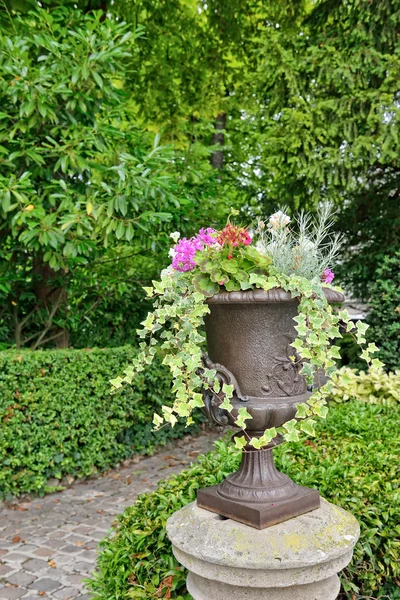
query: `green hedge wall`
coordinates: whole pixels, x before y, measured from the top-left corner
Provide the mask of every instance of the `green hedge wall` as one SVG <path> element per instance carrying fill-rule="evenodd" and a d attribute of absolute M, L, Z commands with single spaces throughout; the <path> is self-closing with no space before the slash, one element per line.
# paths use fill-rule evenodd
<path fill-rule="evenodd" d="M 130 388 L 111 396 L 109 379 L 122 372 L 136 351 L 129 346 L 109 349 L 36 351 L 0 351 L 0 498 L 30 492 L 44 493 L 49 490 L 46 483 L 49 478 L 61 479 L 67 475 L 78 477 L 88 476 L 112 466 L 133 453 L 148 453 L 157 445 L 185 434 L 184 426 L 180 423 L 173 429 L 165 428 L 156 433 L 152 432 L 152 414 L 162 405 L 172 401 L 169 372 L 157 362 Z"/>
<path fill-rule="evenodd" d="M 387 370 L 395 370 L 400 369 L 400 250 L 390 256 L 386 256 L 376 274 L 376 279 L 371 289 L 370 311 L 366 321 L 370 326 L 367 336 L 369 341 L 374 341 L 380 349 L 378 356 L 385 364 Z"/>
<path fill-rule="evenodd" d="M 361 534 L 352 563 L 342 574 L 342 599 L 395 600 L 400 599 L 398 583 L 400 576 L 400 437 L 400 405 L 389 406 L 352 402 L 331 407 L 327 420 L 318 422 L 316 439 L 281 445 L 275 452 L 277 466 L 300 484 L 319 489 L 323 497 L 353 513 L 360 523 Z M 197 488 L 218 483 L 238 466 L 239 456 L 233 444 L 216 443 L 216 450 L 201 458 L 201 462 L 171 479 L 160 482 L 156 491 L 140 496 L 135 505 L 127 509 L 119 518 L 112 535 L 104 540 L 98 560 L 98 571 L 89 584 L 94 600 L 123 600 L 168 598 L 175 599 L 190 598 L 185 589 L 185 572 L 174 559 L 165 531 L 166 520 L 174 511 L 195 500 Z"/>

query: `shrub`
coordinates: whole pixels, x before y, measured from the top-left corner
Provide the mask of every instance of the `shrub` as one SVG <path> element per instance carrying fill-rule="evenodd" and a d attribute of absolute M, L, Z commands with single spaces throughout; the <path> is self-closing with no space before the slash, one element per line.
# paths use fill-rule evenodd
<path fill-rule="evenodd" d="M 374 341 L 380 349 L 378 356 L 385 364 L 388 370 L 395 370 L 400 368 L 400 250 L 393 255 L 387 256 L 383 260 L 381 268 L 377 272 L 377 276 L 372 288 L 372 298 L 370 304 L 371 309 L 366 321 L 370 326 L 368 333 L 368 337 L 370 341 Z"/>
<path fill-rule="evenodd" d="M 400 408 L 353 402 L 332 407 L 326 422 L 317 423 L 317 440 L 282 445 L 275 451 L 277 465 L 299 483 L 318 488 L 324 497 L 352 512 L 360 522 L 361 534 L 352 563 L 342 574 L 343 598 L 359 598 L 358 593 L 366 595 L 372 600 L 382 593 L 390 594 L 400 573 L 400 557 L 398 537 L 400 533 L 400 501 L 398 456 L 400 449 L 400 439 L 392 434 L 400 429 Z M 101 544 L 101 552 L 98 559 L 98 572 L 89 583 L 94 600 L 115 600 L 169 598 L 190 598 L 185 589 L 185 571 L 174 559 L 165 531 L 166 520 L 176 510 L 195 499 L 197 489 L 220 481 L 238 467 L 239 455 L 230 445 L 218 442 L 214 451 L 201 458 L 198 464 L 166 481 L 161 481 L 156 491 L 140 496 L 135 505 L 127 509 L 118 519 L 115 530 Z"/>
<path fill-rule="evenodd" d="M 149 453 L 157 445 L 185 434 L 184 425 L 178 424 L 174 429 L 166 428 L 156 433 L 152 431 L 152 411 L 173 400 L 170 392 L 171 380 L 167 369 L 156 363 L 141 377 L 136 378 L 134 386 L 110 396 L 109 379 L 124 370 L 136 352 L 131 346 L 112 349 L 0 352 L 0 421 L 1 425 L 0 448 L 0 497 L 28 492 L 47 492 L 46 481 L 50 478 L 60 479 L 67 475 L 81 478 L 106 469 L 134 453 Z"/>
<path fill-rule="evenodd" d="M 376 404 L 395 405 L 400 403 L 400 371 L 385 373 L 382 369 L 365 372 L 344 367 L 332 376 L 333 382 L 337 385 L 336 392 L 331 398 L 334 401 L 340 403 L 352 399 L 357 399 L 360 401 Z"/>

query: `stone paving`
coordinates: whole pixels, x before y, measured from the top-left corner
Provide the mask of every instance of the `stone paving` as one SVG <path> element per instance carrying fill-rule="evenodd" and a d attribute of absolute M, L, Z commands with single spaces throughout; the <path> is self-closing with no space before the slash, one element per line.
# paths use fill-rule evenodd
<path fill-rule="evenodd" d="M 89 600 L 91 596 L 87 592 L 82 581 L 95 567 L 97 544 L 106 534 L 117 515 L 134 502 L 138 494 L 154 489 L 158 481 L 187 467 L 201 453 L 207 452 L 218 435 L 214 432 L 204 434 L 196 438 L 188 437 L 151 457 L 136 457 L 123 463 L 121 468 L 110 471 L 102 477 L 80 482 L 67 490 L 31 500 L 9 505 L 0 504 L 0 600 L 38 600 L 42 597 L 60 600 L 78 599 Z"/>

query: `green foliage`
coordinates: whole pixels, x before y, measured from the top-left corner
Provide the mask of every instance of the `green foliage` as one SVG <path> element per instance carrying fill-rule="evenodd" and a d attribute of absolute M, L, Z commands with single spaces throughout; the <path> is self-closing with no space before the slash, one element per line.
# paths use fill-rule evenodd
<path fill-rule="evenodd" d="M 333 386 L 331 390 L 331 400 L 339 403 L 354 399 L 367 403 L 378 404 L 383 404 L 389 406 L 393 406 L 400 403 L 400 371 L 386 373 L 382 370 L 372 370 L 367 373 L 363 371 L 357 372 L 356 370 L 344 367 L 337 371 L 332 377 Z"/>
<path fill-rule="evenodd" d="M 399 184 L 399 179 L 396 173 L 378 173 L 374 172 L 368 177 L 367 188 L 357 195 L 340 210 L 337 220 L 336 229 L 344 234 L 344 242 L 340 260 L 335 269 L 336 274 L 342 285 L 351 291 L 354 297 L 369 302 L 374 301 L 377 291 L 374 284 L 387 255 L 395 256 L 396 252 L 400 246 L 400 212 L 399 208 L 400 198 L 398 194 Z"/>
<path fill-rule="evenodd" d="M 358 593 L 374 600 L 385 592 L 390 594 L 400 573 L 398 537 L 400 533 L 400 500 L 398 482 L 398 457 L 400 442 L 392 433 L 400 428 L 400 408 L 351 402 L 333 407 L 327 419 L 317 425 L 318 439 L 313 442 L 308 440 L 282 446 L 275 450 L 278 466 L 298 483 L 318 488 L 326 499 L 352 512 L 360 522 L 361 534 L 352 563 L 342 574 L 344 596 L 350 600 Z M 238 467 L 239 453 L 228 444 L 218 442 L 214 451 L 201 458 L 200 462 L 181 474 L 159 484 L 158 489 L 154 492 L 140 496 L 135 505 L 127 509 L 119 518 L 112 535 L 101 542 L 102 550 L 98 560 L 98 574 L 94 576 L 90 585 L 94 600 L 124 600 L 130 598 L 191 598 L 186 594 L 184 569 L 174 560 L 164 527 L 169 516 L 184 505 L 195 500 L 197 488 L 216 484 Z"/>
<path fill-rule="evenodd" d="M 56 340 L 63 331 L 80 331 L 87 318 L 94 318 L 93 305 L 106 312 L 98 271 L 94 291 L 93 280 L 99 263 L 112 260 L 128 246 L 131 255 L 147 254 L 147 271 L 150 278 L 155 264 L 161 266 L 166 245 L 165 223 L 170 220 L 173 226 L 180 222 L 182 228 L 213 209 L 216 220 L 224 209 L 206 202 L 216 189 L 217 178 L 208 164 L 207 173 L 196 171 L 191 175 L 183 156 L 177 155 L 171 147 L 160 146 L 160 136 L 141 130 L 125 81 L 130 75 L 130 63 L 144 30 L 123 23 L 100 12 L 85 12 L 71 2 L 45 8 L 32 1 L 30 12 L 1 12 L 0 51 L 0 159 L 2 166 L 0 177 L 0 328 L 4 345 L 37 347 Z M 109 303 L 117 313 L 116 320 L 127 319 L 116 308 L 123 283 L 108 271 L 106 284 Z M 125 293 L 133 291 L 126 285 Z M 136 270 L 142 266 L 139 258 Z"/>
<path fill-rule="evenodd" d="M 367 318 L 367 322 L 370 326 L 368 334 L 368 338 L 375 341 L 379 346 L 379 356 L 389 370 L 395 370 L 400 368 L 400 250 L 391 255 L 385 256 L 376 274 L 376 280 L 371 289 L 370 311 Z"/>
<path fill-rule="evenodd" d="M 28 492 L 46 493 L 46 480 L 50 478 L 60 479 L 67 475 L 78 477 L 88 476 L 107 469 L 133 453 L 149 453 L 158 445 L 184 434 L 184 426 L 180 423 L 172 430 L 166 427 L 155 434 L 152 430 L 151 420 L 153 412 L 163 404 L 172 402 L 168 371 L 157 363 L 141 377 L 136 378 L 134 386 L 111 396 L 109 380 L 114 373 L 124 369 L 137 351 L 130 346 L 106 350 L 91 350 L 0 352 L 0 418 L 2 434 L 0 438 L 0 497 Z"/>
<path fill-rule="evenodd" d="M 253 107 L 247 106 L 249 122 L 254 115 L 253 135 L 246 139 L 250 144 L 258 140 L 257 160 L 251 164 L 261 169 L 257 174 L 257 186 L 267 202 L 283 200 L 292 206 L 309 204 L 328 197 L 341 203 L 347 195 L 360 192 L 360 188 L 368 187 L 367 176 L 374 173 L 383 181 L 386 173 L 397 172 L 399 106 L 396 101 L 397 85 L 400 64 L 397 56 L 398 26 L 400 15 L 398 2 L 383 0 L 378 7 L 373 3 L 354 0 L 329 2 L 321 1 L 310 4 L 291 28 L 270 24 L 263 29 L 258 69 L 249 88 L 253 101 Z M 249 165 L 245 173 L 255 180 Z"/>
<path fill-rule="evenodd" d="M 129 108 L 129 97 L 123 89 L 127 58 L 134 52 L 134 40 L 141 32 L 131 33 L 125 25 L 112 20 L 101 21 L 102 13 L 86 14 L 77 9 L 57 8 L 50 12 L 39 7 L 26 14 L 17 14 L 1 32 L 0 43 L 1 105 L 0 138 L 3 167 L 0 179 L 2 234 L 10 237 L 11 250 L 15 239 L 32 252 L 42 252 L 44 261 L 54 269 L 67 268 L 70 259 L 91 255 L 98 241 L 106 245 L 116 240 L 130 241 L 139 235 L 145 241 L 146 223 L 170 219 L 168 211 L 176 205 L 171 199 L 171 182 L 162 172 L 170 156 L 156 141 L 152 150 L 132 120 Z"/>
<path fill-rule="evenodd" d="M 228 205 L 246 205 L 244 213 L 264 214 L 282 202 L 292 207 L 313 207 L 327 197 L 342 207 L 340 226 L 347 240 L 338 274 L 342 283 L 366 299 L 383 251 L 399 247 L 398 89 L 398 1 L 364 2 L 357 0 L 260 2 L 256 0 L 211 0 L 200 5 L 196 0 L 145 0 L 42 1 L 14 0 L 1 3 L 0 70 L 0 121 L 1 197 L 0 302 L 0 336 L 9 345 L 36 344 L 35 334 L 45 329 L 52 307 L 36 305 L 44 270 L 37 270 L 37 262 L 60 269 L 51 286 L 66 288 L 71 296 L 58 307 L 50 338 L 62 328 L 70 330 L 72 342 L 84 321 L 115 312 L 117 321 L 125 320 L 130 307 L 118 312 L 119 293 L 111 275 L 106 304 L 91 286 L 86 307 L 75 285 L 76 264 L 90 276 L 98 260 L 116 245 L 125 244 L 161 258 L 166 245 L 164 219 L 170 218 L 183 232 L 206 215 L 220 227 Z M 174 148 L 151 148 L 155 132 Z M 105 339 L 110 325 L 100 332 L 97 324 L 88 339 Z M 213 157 L 222 152 L 224 169 L 213 169 Z M 96 301 L 97 313 L 86 313 Z M 115 340 L 124 338 L 119 330 Z"/>

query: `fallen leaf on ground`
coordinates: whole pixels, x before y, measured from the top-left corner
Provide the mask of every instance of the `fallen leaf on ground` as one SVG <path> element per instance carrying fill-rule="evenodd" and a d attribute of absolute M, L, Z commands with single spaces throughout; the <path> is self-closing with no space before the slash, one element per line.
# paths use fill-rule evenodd
<path fill-rule="evenodd" d="M 13 543 L 17 543 L 21 541 L 21 537 L 17 535 L 18 536 L 13 537 L 12 540 Z"/>

